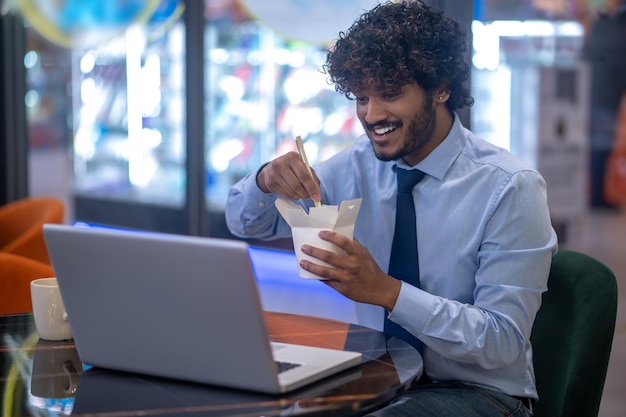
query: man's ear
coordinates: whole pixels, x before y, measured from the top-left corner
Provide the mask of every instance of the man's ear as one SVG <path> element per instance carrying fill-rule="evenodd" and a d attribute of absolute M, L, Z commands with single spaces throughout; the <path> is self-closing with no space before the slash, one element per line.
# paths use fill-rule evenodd
<path fill-rule="evenodd" d="M 446 102 L 450 96 L 450 95 L 449 91 L 442 89 L 438 89 L 435 93 L 435 100 L 442 103 Z"/>

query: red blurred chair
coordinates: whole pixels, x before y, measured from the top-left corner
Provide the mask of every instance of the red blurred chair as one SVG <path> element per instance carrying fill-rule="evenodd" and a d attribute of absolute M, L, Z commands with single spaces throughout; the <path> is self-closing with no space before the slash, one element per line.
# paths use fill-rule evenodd
<path fill-rule="evenodd" d="M 16 314 L 21 313 L 32 312 L 32 306 L 30 294 L 30 282 L 36 278 L 55 277 L 53 268 L 49 265 L 32 259 L 17 255 L 0 252 L 0 315 Z"/>
<path fill-rule="evenodd" d="M 0 207 L 0 252 L 18 255 L 33 259 L 50 265 L 50 261 L 43 235 L 42 226 L 46 223 L 62 223 L 64 219 L 65 207 L 61 200 L 51 197 L 36 197 L 34 198 L 26 198 L 9 203 Z"/>

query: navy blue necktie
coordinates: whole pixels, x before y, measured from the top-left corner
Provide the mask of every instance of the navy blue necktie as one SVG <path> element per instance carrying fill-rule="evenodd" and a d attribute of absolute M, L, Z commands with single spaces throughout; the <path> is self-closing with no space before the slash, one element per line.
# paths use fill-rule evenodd
<path fill-rule="evenodd" d="M 397 168 L 397 181 L 398 187 L 395 231 L 391 251 L 388 274 L 393 277 L 404 281 L 416 287 L 420 286 L 416 228 L 416 216 L 412 192 L 413 188 L 423 178 L 424 172 L 417 170 L 406 170 Z M 398 337 L 414 346 L 417 350 L 421 352 L 421 342 L 400 326 L 385 317 L 384 333 Z"/>

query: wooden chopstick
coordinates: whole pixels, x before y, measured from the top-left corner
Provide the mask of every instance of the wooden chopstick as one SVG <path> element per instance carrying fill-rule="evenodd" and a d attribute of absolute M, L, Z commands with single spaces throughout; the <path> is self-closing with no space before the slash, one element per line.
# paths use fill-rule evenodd
<path fill-rule="evenodd" d="M 298 151 L 305 165 L 310 176 L 314 179 L 314 177 L 306 155 L 301 136 L 297 136 L 295 140 Z M 321 207 L 321 202 L 319 201 L 314 201 L 316 207 Z"/>

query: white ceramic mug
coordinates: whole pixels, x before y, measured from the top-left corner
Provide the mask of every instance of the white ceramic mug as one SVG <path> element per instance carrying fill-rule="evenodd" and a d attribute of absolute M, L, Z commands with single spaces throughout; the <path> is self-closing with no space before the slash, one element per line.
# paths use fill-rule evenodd
<path fill-rule="evenodd" d="M 56 278 L 43 278 L 32 281 L 30 285 L 34 319 L 36 329 L 41 339 L 57 341 L 62 340 L 72 339 L 72 334 L 65 309 L 58 286 Z"/>

